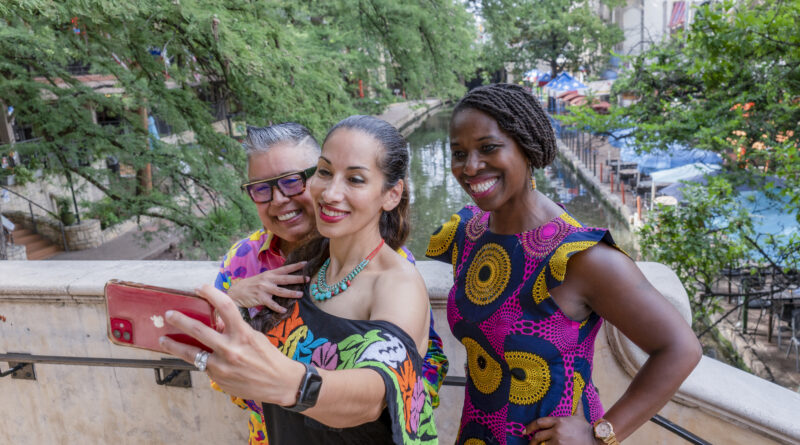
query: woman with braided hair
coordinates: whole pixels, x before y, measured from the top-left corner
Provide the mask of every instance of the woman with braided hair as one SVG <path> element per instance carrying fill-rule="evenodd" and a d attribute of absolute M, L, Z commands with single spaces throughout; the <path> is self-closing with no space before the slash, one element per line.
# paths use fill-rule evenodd
<path fill-rule="evenodd" d="M 448 299 L 448 320 L 454 335 L 464 344 L 467 354 L 467 383 L 458 444 L 614 444 L 628 436 L 664 405 L 700 359 L 701 348 L 689 326 L 649 282 L 626 254 L 617 248 L 607 229 L 584 227 L 563 208 L 536 190 L 532 169 L 543 168 L 554 160 L 557 143 L 547 115 L 535 98 L 518 85 L 496 84 L 473 89 L 455 107 L 450 125 L 452 173 L 476 204 L 461 209 L 430 238 L 427 256 L 453 264 L 454 284 Z M 651 355 L 625 393 L 607 412 L 602 407 L 591 376 L 594 340 L 604 318 Z"/>

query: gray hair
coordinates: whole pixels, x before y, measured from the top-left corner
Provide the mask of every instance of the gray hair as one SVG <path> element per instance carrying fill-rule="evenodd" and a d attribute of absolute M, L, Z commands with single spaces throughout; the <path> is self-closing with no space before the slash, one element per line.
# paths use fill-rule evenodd
<path fill-rule="evenodd" d="M 247 136 L 242 145 L 245 150 L 248 161 L 255 154 L 268 152 L 276 144 L 289 142 L 296 146 L 302 146 L 310 148 L 317 154 L 321 151 L 320 146 L 308 128 L 300 124 L 292 122 L 287 122 L 264 127 L 247 126 Z"/>

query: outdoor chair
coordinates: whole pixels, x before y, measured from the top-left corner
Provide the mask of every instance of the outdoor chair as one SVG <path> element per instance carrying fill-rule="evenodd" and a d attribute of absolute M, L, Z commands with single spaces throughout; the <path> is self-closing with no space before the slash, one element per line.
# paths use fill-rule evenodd
<path fill-rule="evenodd" d="M 794 349 L 796 366 L 796 372 L 800 372 L 800 309 L 795 309 L 791 311 L 791 329 L 792 335 L 789 341 L 786 353 L 786 358 L 788 358 L 792 349 Z"/>
<path fill-rule="evenodd" d="M 777 334 L 777 347 L 780 351 L 781 348 L 783 333 L 791 333 L 791 328 L 791 327 L 783 324 L 784 321 L 791 323 L 791 310 L 788 311 L 789 315 L 783 316 L 789 306 L 784 305 L 783 310 L 779 310 L 778 313 L 779 316 L 775 318 L 777 325 L 775 330 Z"/>

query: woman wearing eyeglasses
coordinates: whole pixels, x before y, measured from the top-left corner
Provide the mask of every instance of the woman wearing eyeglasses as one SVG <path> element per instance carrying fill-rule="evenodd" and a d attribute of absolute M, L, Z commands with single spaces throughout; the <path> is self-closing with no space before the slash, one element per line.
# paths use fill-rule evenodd
<path fill-rule="evenodd" d="M 302 283 L 308 278 L 291 274 L 303 268 L 304 262 L 283 266 L 287 255 L 312 234 L 316 225 L 313 204 L 306 182 L 314 173 L 320 152 L 319 146 L 306 128 L 298 124 L 286 123 L 263 128 L 250 128 L 244 146 L 247 152 L 249 181 L 242 186 L 256 205 L 264 228 L 234 244 L 224 259 L 214 287 L 227 293 L 239 307 L 251 308 L 244 313 L 246 319 L 256 318 L 250 322 L 257 330 L 264 330 L 265 315 L 272 313 L 284 314 L 286 310 L 279 302 L 287 305 L 288 299 L 301 297 L 303 293 L 283 286 Z M 424 382 L 434 402 L 438 403 L 437 392 L 447 370 L 447 361 L 441 349 L 441 340 L 433 329 L 433 321 L 431 316 L 427 353 L 423 365 Z M 267 435 L 260 403 L 242 398 L 231 397 L 239 406 L 250 409 L 249 443 L 267 443 Z M 413 263 L 413 256 L 402 247 L 396 251 Z"/>

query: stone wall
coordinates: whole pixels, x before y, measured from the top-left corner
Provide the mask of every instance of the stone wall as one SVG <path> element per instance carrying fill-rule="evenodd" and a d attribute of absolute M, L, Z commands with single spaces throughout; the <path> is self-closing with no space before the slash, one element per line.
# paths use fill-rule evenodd
<path fill-rule="evenodd" d="M 35 203 L 54 213 L 58 211 L 54 197 L 68 197 L 71 201 L 71 194 L 68 181 L 63 176 L 49 175 L 43 178 L 38 178 L 32 182 L 22 185 L 8 186 L 9 189 L 29 199 Z M 73 176 L 76 198 L 78 202 L 89 201 L 93 202 L 101 199 L 105 196 L 98 188 L 79 177 Z M 11 210 L 28 211 L 28 202 L 13 194 L 0 190 L 0 196 L 4 196 L 3 209 L 4 213 Z M 102 161 L 92 165 L 96 168 L 102 168 L 106 165 Z M 41 213 L 40 209 L 33 208 L 35 213 Z"/>
<path fill-rule="evenodd" d="M 64 238 L 70 251 L 82 250 L 95 247 L 112 240 L 124 233 L 136 229 L 140 224 L 133 218 L 102 230 L 100 221 L 92 219 L 82 220 L 80 224 L 64 227 L 64 237 L 62 237 L 60 224 L 55 219 L 34 214 L 33 220 L 36 224 L 36 231 L 51 242 L 63 248 Z M 30 229 L 34 226 L 29 212 L 21 211 L 2 212 L 16 225 Z M 154 222 L 154 218 L 146 217 L 140 217 L 141 224 L 150 224 Z"/>
<path fill-rule="evenodd" d="M 27 259 L 26 246 L 20 245 L 8 244 L 6 250 L 7 260 L 12 260 L 10 261 L 19 260 L 23 261 Z"/>
<path fill-rule="evenodd" d="M 51 242 L 63 248 L 65 242 L 69 251 L 83 250 L 96 247 L 113 238 L 106 239 L 105 232 L 101 230 L 100 220 L 84 219 L 81 223 L 63 227 L 64 233 L 62 237 L 61 226 L 55 219 L 34 214 L 32 220 L 30 212 L 19 211 L 3 212 L 11 221 L 22 227 L 33 229 L 35 224 L 36 232 Z M 115 237 L 120 234 L 115 231 L 108 231 Z"/>
<path fill-rule="evenodd" d="M 58 432 L 57 443 L 245 443 L 247 431 L 247 414 L 230 403 L 227 397 L 210 389 L 205 373 L 191 372 L 192 389 L 157 386 L 152 369 L 137 369 L 36 364 L 36 381 L 0 378 L 0 443 L 44 443 L 53 441 L 53 433 Z M 161 354 L 114 346 L 106 338 L 105 308 L 102 296 L 104 282 L 113 278 L 189 290 L 201 283 L 212 283 L 217 272 L 217 262 L 147 261 L 59 261 L 37 262 L 5 261 L 0 264 L 0 354 L 9 352 L 80 357 L 160 359 Z M 660 414 L 712 443 L 800 444 L 800 423 L 796 422 L 800 406 L 800 395 L 706 357 Z M 593 379 L 606 409 L 622 395 L 647 356 L 606 323 L 596 339 Z M 464 376 L 465 352 L 460 343 L 449 334 L 444 304 L 452 281 L 451 268 L 445 264 L 421 260 L 417 264 L 428 286 L 437 328 L 450 361 L 450 376 Z M 453 443 L 457 431 L 464 388 L 446 385 L 440 393 L 441 403 L 435 414 L 441 444 Z M 637 263 L 647 278 L 677 307 L 685 319 L 690 316 L 685 292 L 672 270 L 655 263 Z M 629 444 L 674 444 L 686 442 L 649 421 L 624 443 Z M 0 361 L 0 369 L 5 371 L 9 365 Z"/>
<path fill-rule="evenodd" d="M 104 243 L 100 221 L 93 219 L 86 219 L 77 224 L 64 227 L 67 245 L 70 251 L 83 250 L 99 246 Z"/>

